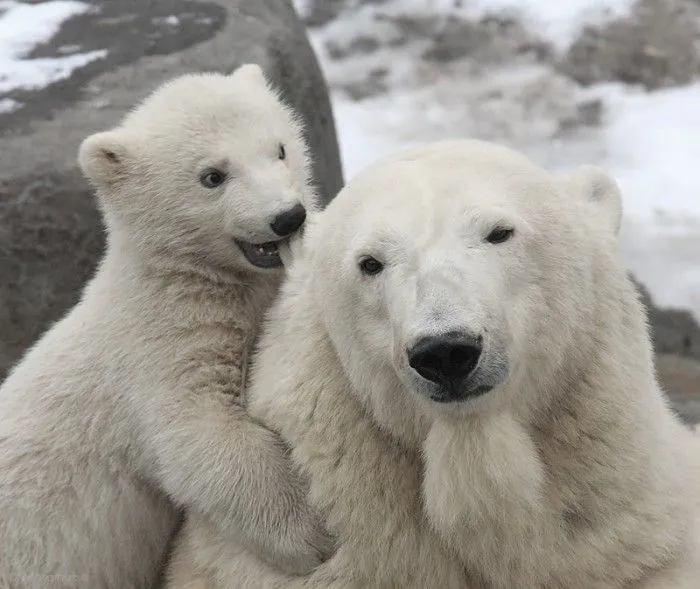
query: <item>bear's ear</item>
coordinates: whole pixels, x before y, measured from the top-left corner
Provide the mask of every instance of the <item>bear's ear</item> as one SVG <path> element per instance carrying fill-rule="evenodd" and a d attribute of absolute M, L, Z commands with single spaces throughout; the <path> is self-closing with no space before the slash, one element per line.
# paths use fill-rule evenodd
<path fill-rule="evenodd" d="M 257 64 L 250 63 L 248 64 L 244 64 L 240 66 L 231 73 L 231 78 L 235 80 L 242 80 L 266 87 L 267 85 L 267 80 L 262 68 Z"/>
<path fill-rule="evenodd" d="M 104 188 L 117 184 L 126 177 L 133 162 L 134 154 L 131 148 L 131 138 L 121 129 L 97 133 L 86 138 L 79 147 L 78 162 L 83 173 L 94 186 Z"/>
<path fill-rule="evenodd" d="M 566 180 L 569 191 L 573 192 L 573 196 L 586 200 L 599 208 L 611 231 L 617 235 L 619 231 L 622 217 L 622 196 L 619 187 L 614 179 L 601 169 L 595 166 L 585 165 L 566 175 Z"/>

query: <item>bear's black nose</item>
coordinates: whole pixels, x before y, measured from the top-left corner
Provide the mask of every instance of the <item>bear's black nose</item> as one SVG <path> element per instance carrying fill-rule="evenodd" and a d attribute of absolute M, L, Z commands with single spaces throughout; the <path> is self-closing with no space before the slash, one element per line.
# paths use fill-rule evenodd
<path fill-rule="evenodd" d="M 302 204 L 298 204 L 293 207 L 281 213 L 274 218 L 270 225 L 275 234 L 284 237 L 290 235 L 295 232 L 304 224 L 306 217 L 306 210 Z"/>
<path fill-rule="evenodd" d="M 482 337 L 462 332 L 451 332 L 439 335 L 424 337 L 418 340 L 407 352 L 409 364 L 420 376 L 443 387 L 445 395 L 456 398 L 462 396 L 462 390 L 465 380 L 476 366 L 482 351 Z"/>

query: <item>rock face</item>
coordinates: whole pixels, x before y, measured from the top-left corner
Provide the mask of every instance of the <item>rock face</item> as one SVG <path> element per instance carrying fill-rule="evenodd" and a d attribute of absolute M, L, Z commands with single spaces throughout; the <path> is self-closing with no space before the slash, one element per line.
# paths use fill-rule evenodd
<path fill-rule="evenodd" d="M 635 284 L 640 292 L 642 301 L 648 310 L 648 318 L 651 325 L 654 349 L 657 354 L 676 355 L 700 361 L 700 327 L 690 312 L 683 310 L 658 308 L 654 303 L 647 289 L 635 280 Z"/>
<path fill-rule="evenodd" d="M 587 28 L 569 50 L 564 58 L 558 65 L 561 71 L 585 85 L 601 82 L 617 81 L 629 84 L 639 84 L 649 90 L 687 84 L 700 76 L 700 54 L 697 50 L 700 9 L 700 3 L 695 0 L 639 0 L 632 8 L 631 17 L 615 20 L 601 28 Z"/>
<path fill-rule="evenodd" d="M 681 356 L 661 354 L 656 356 L 657 375 L 664 389 L 668 394 L 673 407 L 685 422 L 693 424 L 700 423 L 700 362 Z"/>
<path fill-rule="evenodd" d="M 134 103 L 168 78 L 191 71 L 213 70 L 228 73 L 245 61 L 260 63 L 282 90 L 287 101 L 301 111 L 305 119 L 308 139 L 316 155 L 315 176 L 320 193 L 328 201 L 342 186 L 341 166 L 329 99 L 323 77 L 302 25 L 286 0 L 173 0 L 149 2 L 138 0 L 89 0 L 95 9 L 68 21 L 51 42 L 36 48 L 28 58 L 55 56 L 76 45 L 80 51 L 107 50 L 106 56 L 73 73 L 71 77 L 42 90 L 15 92 L 2 96 L 23 105 L 12 113 L 0 115 L 0 337 L 0 382 L 24 351 L 52 323 L 76 302 L 81 288 L 93 272 L 102 250 L 104 237 L 91 191 L 76 169 L 77 148 L 84 136 L 113 126 Z"/>
<path fill-rule="evenodd" d="M 661 385 L 668 395 L 674 408 L 687 423 L 700 423 L 700 327 L 691 314 L 687 311 L 671 309 L 662 309 L 655 306 L 647 290 L 641 285 L 637 283 L 643 301 L 648 310 L 656 359 L 657 376 Z"/>

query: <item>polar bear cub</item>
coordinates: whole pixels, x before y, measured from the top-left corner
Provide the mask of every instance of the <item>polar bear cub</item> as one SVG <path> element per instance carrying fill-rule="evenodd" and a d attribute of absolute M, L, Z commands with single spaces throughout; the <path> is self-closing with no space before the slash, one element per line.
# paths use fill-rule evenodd
<path fill-rule="evenodd" d="M 279 300 L 270 313 L 251 378 L 250 413 L 281 433 L 293 449 L 294 460 L 311 479 L 311 499 L 339 538 L 339 551 L 309 576 L 295 580 L 265 566 L 246 549 L 217 540 L 205 526 L 189 526 L 178 539 L 169 588 L 205 587 L 482 587 L 490 589 L 687 589 L 700 587 L 698 441 L 674 418 L 657 384 L 644 312 L 619 256 L 617 236 L 621 218 L 621 196 L 615 183 L 599 169 L 586 166 L 570 174 L 551 175 L 513 151 L 486 143 L 466 140 L 436 143 L 382 160 L 354 179 L 306 231 L 302 251 Z"/>
<path fill-rule="evenodd" d="M 247 417 L 241 406 L 248 355 L 261 315 L 275 294 L 282 274 L 278 246 L 303 225 L 311 197 L 309 162 L 299 122 L 268 85 L 259 66 L 245 64 L 229 76 L 214 74 L 187 75 L 164 85 L 128 115 L 117 128 L 88 137 L 80 147 L 79 164 L 96 189 L 108 231 L 106 255 L 77 305 L 28 352 L 0 388 L 0 587 L 5 589 L 57 587 L 93 589 L 152 588 L 182 507 L 212 523 L 223 537 L 240 542 L 264 559 L 295 574 L 319 565 L 330 541 L 306 503 L 304 487 L 277 436 Z"/>

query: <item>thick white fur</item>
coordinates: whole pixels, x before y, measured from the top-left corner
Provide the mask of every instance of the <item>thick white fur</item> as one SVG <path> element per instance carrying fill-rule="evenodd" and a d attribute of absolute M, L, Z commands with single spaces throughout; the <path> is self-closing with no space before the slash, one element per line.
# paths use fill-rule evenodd
<path fill-rule="evenodd" d="M 248 418 L 241 407 L 247 359 L 263 313 L 277 291 L 281 271 L 257 269 L 248 263 L 232 239 L 261 242 L 276 238 L 268 225 L 274 214 L 312 198 L 306 149 L 297 120 L 267 85 L 259 67 L 246 64 L 229 76 L 210 74 L 183 76 L 156 91 L 115 129 L 86 138 L 78 156 L 86 176 L 95 185 L 107 226 L 108 244 L 105 257 L 78 304 L 29 351 L 0 389 L 0 588 L 7 589 L 62 587 L 73 589 L 150 589 L 156 580 L 181 507 L 211 522 L 222 536 L 238 541 L 287 570 L 303 572 L 319 564 L 329 541 L 305 502 L 306 490 L 277 436 Z M 227 169 L 228 181 L 216 190 L 202 187 L 199 176 L 208 165 Z M 280 141 L 286 145 L 286 161 L 278 159 Z"/>
<path fill-rule="evenodd" d="M 260 564 L 249 552 L 223 540 L 211 529 L 189 525 L 178 539 L 168 585 L 171 589 L 301 587 L 483 587 L 489 589 L 691 589 L 700 586 L 698 530 L 700 444 L 673 416 L 656 382 L 644 312 L 621 261 L 616 237 L 621 215 L 620 194 L 613 180 L 591 166 L 557 178 L 510 150 L 477 141 L 455 141 L 430 145 L 380 161 L 349 184 L 308 229 L 300 257 L 269 317 L 252 375 L 249 412 L 280 433 L 293 448 L 293 457 L 311 481 L 311 502 L 326 515 L 340 542 L 337 554 L 304 579 L 291 579 Z M 409 367 L 406 351 L 420 336 L 463 330 L 483 335 L 484 350 L 474 374 L 492 390 L 461 402 L 437 403 L 429 399 L 437 390 Z M 373 277 L 360 275 L 357 261 L 370 254 L 385 263 L 384 271 Z M 499 225 L 516 229 L 511 240 L 490 244 L 485 237 Z"/>

